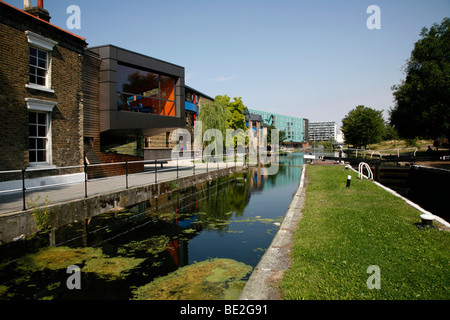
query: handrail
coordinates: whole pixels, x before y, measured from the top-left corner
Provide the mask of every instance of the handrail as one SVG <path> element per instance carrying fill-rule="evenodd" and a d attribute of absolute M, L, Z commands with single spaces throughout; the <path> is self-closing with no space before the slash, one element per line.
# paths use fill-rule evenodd
<path fill-rule="evenodd" d="M 371 154 L 371 159 L 372 159 L 374 154 L 378 154 L 380 157 L 381 159 L 382 157 L 382 156 L 380 152 L 378 151 L 373 151 Z"/>
<path fill-rule="evenodd" d="M 361 162 L 360 164 L 359 162 L 358 173 L 358 178 L 362 180 L 364 176 L 363 171 L 364 167 L 368 172 L 367 179 L 372 180 L 373 180 L 373 173 L 370 167 L 367 163 L 363 162 Z"/>
<path fill-rule="evenodd" d="M 371 154 L 371 158 L 372 158 L 374 154 L 378 153 L 380 156 L 380 157 L 384 156 L 380 153 L 384 153 L 387 151 L 396 151 L 397 153 L 397 157 L 400 157 L 400 151 L 403 150 L 414 150 L 414 157 L 416 157 L 416 154 L 419 149 L 416 147 L 409 147 L 405 148 L 399 148 L 387 149 L 377 150 L 365 149 L 367 150 L 362 149 L 348 148 L 342 149 L 344 150 L 348 150 L 357 152 L 356 153 L 356 158 L 358 154 L 358 150 L 361 153 L 365 154 L 370 152 Z"/>
<path fill-rule="evenodd" d="M 221 164 L 226 165 L 226 169 L 243 164 L 245 167 L 249 153 L 225 153 L 213 156 L 209 155 L 197 155 L 193 154 L 185 157 L 179 157 L 175 155 L 171 158 L 161 159 L 124 161 L 108 163 L 92 164 L 85 163 L 84 165 L 60 167 L 34 168 L 26 168 L 22 170 L 16 170 L 0 171 L 0 174 L 16 174 L 20 173 L 21 178 L 4 182 L 14 181 L 18 184 L 21 180 L 21 187 L 12 185 L 10 189 L 6 190 L 0 190 L 0 195 L 9 193 L 22 192 L 23 211 L 27 210 L 26 201 L 26 191 L 77 184 L 84 184 L 84 189 L 85 197 L 88 198 L 88 183 L 92 181 L 106 180 L 116 177 L 125 177 L 125 185 L 127 190 L 129 188 L 128 181 L 130 176 L 145 174 L 154 174 L 154 182 L 158 183 L 158 174 L 165 172 L 176 172 L 177 180 L 179 177 L 179 172 L 186 170 L 192 169 L 194 176 L 199 169 L 208 172 L 214 170 L 216 166 L 218 170 Z M 83 169 L 76 172 L 85 176 L 77 181 L 70 181 L 58 183 L 50 183 L 45 185 L 35 186 L 27 186 L 27 181 L 34 178 L 27 177 L 26 173 L 31 172 L 36 172 L 69 170 L 70 169 Z M 125 174 L 99 178 L 88 178 L 88 172 L 89 168 L 109 166 L 116 166 L 119 165 L 124 166 Z M 138 163 L 142 163 L 145 165 L 155 165 L 154 170 L 133 173 L 129 173 L 129 165 Z M 162 162 L 170 162 L 171 168 L 158 169 L 156 165 Z M 54 175 L 46 175 L 40 178 L 56 177 Z M 182 163 L 183 159 L 186 162 Z"/>

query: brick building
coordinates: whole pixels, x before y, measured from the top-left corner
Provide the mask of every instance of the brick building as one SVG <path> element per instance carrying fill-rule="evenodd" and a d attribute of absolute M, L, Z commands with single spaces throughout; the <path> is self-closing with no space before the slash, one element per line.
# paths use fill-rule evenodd
<path fill-rule="evenodd" d="M 43 7 L 43 1 L 40 0 L 37 7 L 25 7 L 22 11 L 0 0 L 0 116 L 3 121 L 0 127 L 0 149 L 0 171 L 11 170 L 20 170 L 26 168 L 53 168 L 83 165 L 83 111 L 82 74 L 83 55 L 87 44 L 84 38 L 75 35 L 51 24 L 49 14 Z"/>
<path fill-rule="evenodd" d="M 45 169 L 45 172 L 29 172 L 27 178 L 42 176 L 59 176 L 57 182 L 78 181 L 84 179 L 83 169 L 61 170 L 61 167 L 80 166 L 85 163 L 90 164 L 170 158 L 172 149 L 178 143 L 170 140 L 170 133 L 177 128 L 192 128 L 202 102 L 213 99 L 192 88 L 185 87 L 183 67 L 111 45 L 87 48 L 85 39 L 51 24 L 49 12 L 43 8 L 43 0 L 38 0 L 38 6 L 32 7 L 29 0 L 25 0 L 23 11 L 0 0 L 0 117 L 5 120 L 0 127 L 1 140 L 0 171 L 31 169 Z M 114 172 L 109 172 L 110 167 L 95 167 L 88 170 L 89 177 L 109 176 L 124 173 L 122 166 L 112 166 Z M 0 181 L 17 180 L 18 176 L 1 174 Z M 142 163 L 129 168 L 130 172 L 139 172 L 145 170 Z M 46 181 L 40 180 L 37 185 L 45 185 Z M 69 180 L 61 177 L 69 173 Z"/>

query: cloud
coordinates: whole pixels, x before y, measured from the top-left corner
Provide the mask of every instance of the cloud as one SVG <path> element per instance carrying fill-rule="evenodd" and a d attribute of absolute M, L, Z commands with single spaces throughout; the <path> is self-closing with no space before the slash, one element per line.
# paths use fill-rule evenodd
<path fill-rule="evenodd" d="M 218 77 L 213 79 L 213 81 L 219 82 L 232 80 L 235 77 L 233 76 L 220 76 Z"/>

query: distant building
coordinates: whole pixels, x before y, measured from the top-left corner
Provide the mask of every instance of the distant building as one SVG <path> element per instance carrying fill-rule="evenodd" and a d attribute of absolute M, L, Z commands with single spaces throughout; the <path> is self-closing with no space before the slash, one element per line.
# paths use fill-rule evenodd
<path fill-rule="evenodd" d="M 266 149 L 267 145 L 271 142 L 266 140 L 267 134 L 268 125 L 264 123 L 262 116 L 256 113 L 252 113 L 246 108 L 243 112 L 245 118 L 246 126 L 249 131 L 249 138 L 254 140 L 256 144 L 256 148 L 260 148 Z"/>
<path fill-rule="evenodd" d="M 316 141 L 329 141 L 330 139 L 335 140 L 337 139 L 337 126 L 335 122 L 327 121 L 324 121 L 320 122 L 310 122 L 309 125 L 309 140 Z"/>
<path fill-rule="evenodd" d="M 289 145 L 293 147 L 300 147 L 307 143 L 308 131 L 308 120 L 306 119 L 289 116 L 274 113 L 266 112 L 252 109 L 248 109 L 250 113 L 260 115 L 263 122 L 268 126 L 274 126 L 277 130 L 286 132 L 286 139 L 283 144 Z"/>
<path fill-rule="evenodd" d="M 193 88 L 186 85 L 185 88 L 185 101 L 186 123 L 186 128 L 193 136 L 193 128 L 199 114 L 200 109 L 202 104 L 206 102 L 213 102 L 215 99 Z"/>
<path fill-rule="evenodd" d="M 344 134 L 340 129 L 337 134 L 336 141 L 338 144 L 343 145 L 345 144 L 345 138 Z"/>

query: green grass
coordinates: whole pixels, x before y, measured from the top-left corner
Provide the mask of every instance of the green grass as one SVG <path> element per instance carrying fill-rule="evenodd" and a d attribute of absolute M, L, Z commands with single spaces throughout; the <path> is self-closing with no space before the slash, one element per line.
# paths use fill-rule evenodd
<path fill-rule="evenodd" d="M 450 252 L 449 248 L 450 232 L 429 229 L 420 230 L 414 224 L 420 222 L 419 212 L 371 182 L 357 180 L 357 174 L 347 171 L 342 167 L 308 166 L 307 171 L 309 182 L 306 193 L 306 201 L 303 216 L 295 235 L 291 268 L 285 274 L 280 285 L 285 299 L 303 299 L 318 300 L 347 299 L 408 300 L 425 299 L 450 299 Z M 368 288 L 367 281 L 372 274 L 367 273 L 367 268 L 373 265 L 379 266 L 381 273 L 380 282 L 381 286 L 380 290 Z M 348 174 L 352 175 L 351 189 L 346 189 L 346 180 Z"/>
<path fill-rule="evenodd" d="M 389 141 L 385 141 L 374 144 L 370 144 L 367 149 L 374 150 L 385 150 L 389 149 L 406 148 L 413 148 L 410 146 L 408 146 L 406 140 L 391 140 Z M 424 150 L 426 150 L 428 146 L 432 146 L 433 148 L 433 140 L 418 140 L 417 142 L 420 147 L 419 149 Z"/>

